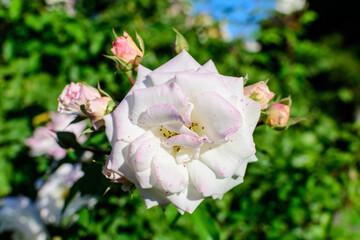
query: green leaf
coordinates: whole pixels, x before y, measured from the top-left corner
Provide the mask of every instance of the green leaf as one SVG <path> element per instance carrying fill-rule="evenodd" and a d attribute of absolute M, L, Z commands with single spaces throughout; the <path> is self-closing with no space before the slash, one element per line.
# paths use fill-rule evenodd
<path fill-rule="evenodd" d="M 100 85 L 100 81 L 98 80 L 97 88 L 103 98 L 105 95 L 105 97 L 109 97 L 111 99 L 113 98 L 107 93 L 103 90 L 102 90 Z"/>
<path fill-rule="evenodd" d="M 187 41 L 183 35 L 175 28 L 173 26 L 173 30 L 176 34 L 175 39 L 173 45 L 174 50 L 176 54 L 178 54 L 183 50 L 189 51 L 190 47 Z"/>
<path fill-rule="evenodd" d="M 292 101 L 291 97 L 289 95 L 289 97 L 282 99 L 278 102 L 281 104 L 288 105 L 290 107 L 291 107 Z"/>
<path fill-rule="evenodd" d="M 114 111 L 113 110 L 117 107 L 117 104 L 114 102 L 116 101 L 110 100 L 108 103 L 107 109 L 106 110 L 105 115 L 110 113 Z"/>
<path fill-rule="evenodd" d="M 77 123 L 82 121 L 88 118 L 80 115 L 79 115 L 77 116 L 76 117 L 69 125 Z"/>
<path fill-rule="evenodd" d="M 136 38 L 138 42 L 140 48 L 143 53 L 145 53 L 145 47 L 144 42 L 142 38 L 137 32 L 138 31 L 135 31 L 136 35 Z"/>
<path fill-rule="evenodd" d="M 215 239 L 219 239 L 219 235 L 218 228 L 215 222 L 211 216 L 209 214 L 207 210 L 204 206 L 199 206 L 195 211 L 195 212 L 191 214 L 192 220 L 193 218 L 194 229 L 198 234 L 202 240 Z"/>
<path fill-rule="evenodd" d="M 11 2 L 10 0 L 10 5 L 8 14 L 9 14 L 10 19 L 14 20 L 18 20 L 20 17 L 22 10 L 23 1 L 21 0 L 12 0 Z"/>
<path fill-rule="evenodd" d="M 113 33 L 116 39 L 117 37 L 118 39 L 118 35 L 116 33 L 114 28 L 112 28 Z"/>
<path fill-rule="evenodd" d="M 92 133 L 96 130 L 92 127 L 90 128 L 88 128 L 83 131 L 80 135 L 79 137 L 84 136 L 82 135 Z"/>
<path fill-rule="evenodd" d="M 63 148 L 67 149 L 72 148 L 76 149 L 77 148 L 81 148 L 80 144 L 77 142 L 76 137 L 73 132 L 58 131 L 60 132 L 55 132 L 57 136 L 58 140 L 58 144 Z"/>

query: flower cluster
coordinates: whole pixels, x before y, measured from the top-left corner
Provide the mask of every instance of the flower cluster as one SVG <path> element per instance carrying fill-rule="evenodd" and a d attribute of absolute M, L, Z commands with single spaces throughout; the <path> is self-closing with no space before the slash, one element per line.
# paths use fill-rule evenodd
<path fill-rule="evenodd" d="M 248 163 L 257 161 L 253 132 L 257 126 L 264 124 L 278 130 L 288 128 L 291 99 L 273 100 L 275 95 L 264 80 L 244 87 L 244 78 L 221 75 L 211 60 L 202 65 L 195 61 L 185 49 L 189 47 L 184 37 L 175 29 L 177 36 L 174 44 L 175 52 L 182 52 L 163 65 L 152 71 L 139 64 L 144 56 L 144 46 L 141 38 L 137 35 L 140 49 L 125 31 L 121 37 L 117 37 L 111 49 L 113 56 L 107 56 L 115 61 L 118 70 L 126 74 L 133 86 L 122 101 L 117 102 L 103 90 L 80 83 L 67 84 L 58 99 L 58 114 L 51 113 L 51 122 L 44 127 L 37 128 L 33 136 L 26 141 L 32 156 L 49 155 L 58 160 L 65 157 L 66 151 L 62 147 L 105 153 L 103 173 L 110 181 L 123 184 L 123 189 L 128 191 L 136 187 L 148 208 L 159 205 L 163 208 L 172 203 L 181 214 L 186 212 L 192 213 L 205 198 L 221 199 L 226 192 L 243 182 Z M 34 223 L 32 228 L 24 227 L 22 234 L 47 236 L 43 224 L 48 224 L 57 226 L 71 223 L 76 220 L 76 211 L 83 206 L 92 207 L 96 201 L 92 196 L 83 196 L 79 193 L 72 195 L 68 204 L 64 204 L 74 183 L 84 175 L 80 164 L 63 164 L 45 181 L 39 181 L 37 200 L 34 204 L 27 199 L 4 199 L 2 213 L 6 220 L 11 216 L 29 215 Z M 86 147 L 80 146 L 87 138 L 86 134 L 104 130 L 112 149 L 111 151 L 99 151 L 96 146 Z M 76 139 L 69 144 L 61 144 L 61 138 L 58 131 L 73 132 Z M 6 215 L 7 202 L 28 201 L 23 207 L 17 208 L 10 215 Z M 137 72 L 136 82 L 133 79 L 133 72 Z M 86 120 L 91 126 L 86 129 Z"/>

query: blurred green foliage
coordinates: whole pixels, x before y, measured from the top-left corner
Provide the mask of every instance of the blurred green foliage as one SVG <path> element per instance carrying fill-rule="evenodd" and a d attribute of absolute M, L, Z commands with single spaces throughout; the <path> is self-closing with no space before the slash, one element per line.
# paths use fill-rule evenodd
<path fill-rule="evenodd" d="M 132 194 L 122 192 L 119 185 L 113 184 L 110 191 L 102 196 L 110 184 L 101 174 L 101 164 L 89 163 L 83 167 L 87 177 L 75 185 L 74 189 L 99 195 L 99 203 L 93 211 L 82 209 L 77 224 L 67 229 L 49 228 L 50 235 L 67 239 L 307 239 L 360 239 L 360 180 L 359 176 L 360 140 L 360 94 L 360 66 L 358 42 L 352 41 L 353 33 L 347 28 L 337 27 L 335 32 L 320 24 L 332 20 L 331 12 L 317 5 L 290 16 L 275 15 L 262 23 L 257 40 L 262 46 L 262 51 L 253 53 L 247 51 L 242 40 L 229 41 L 223 38 L 218 24 L 207 16 L 188 17 L 189 3 L 144 0 L 122 1 L 90 1 L 78 0 L 75 5 L 76 15 L 70 16 L 64 11 L 58 8 L 49 9 L 43 1 L 10 0 L 8 4 L 0 2 L 0 97 L 0 197 L 20 194 L 36 198 L 34 182 L 45 173 L 53 161 L 44 157 L 30 158 L 24 140 L 31 136 L 35 126 L 32 122 L 33 117 L 43 112 L 56 110 L 58 96 L 65 85 L 72 81 L 83 81 L 95 87 L 99 79 L 103 88 L 120 101 L 131 86 L 124 76 L 116 73 L 112 62 L 101 55 L 110 53 L 113 27 L 117 32 L 126 30 L 133 36 L 136 29 L 145 41 L 146 53 L 142 64 L 152 70 L 172 58 L 171 46 L 175 36 L 171 27 L 175 27 L 188 39 L 191 55 L 202 64 L 212 58 L 221 74 L 232 76 L 249 75 L 249 83 L 270 79 L 269 88 L 283 97 L 291 95 L 293 100 L 292 115 L 296 117 L 308 117 L 307 121 L 284 132 L 277 132 L 263 126 L 257 128 L 255 135 L 259 161 L 249 165 L 244 183 L 225 194 L 222 200 L 205 200 L 194 214 L 180 216 L 171 205 L 164 212 L 159 207 L 147 210 L 137 191 Z M 86 144 L 110 150 L 103 133 L 92 137 Z M 64 161 L 75 162 L 83 152 L 74 151 L 69 153 Z M 94 159 L 101 163 L 105 160 L 104 156 L 95 154 Z"/>

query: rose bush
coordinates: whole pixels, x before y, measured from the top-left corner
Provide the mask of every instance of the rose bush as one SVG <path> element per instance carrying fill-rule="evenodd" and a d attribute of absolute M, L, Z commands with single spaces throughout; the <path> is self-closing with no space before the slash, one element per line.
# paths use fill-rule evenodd
<path fill-rule="evenodd" d="M 112 146 L 112 150 L 103 172 L 111 180 L 120 182 L 126 179 L 135 184 L 144 200 L 147 208 L 159 205 L 163 207 L 171 203 L 182 213 L 187 212 L 192 213 L 204 198 L 208 197 L 217 198 L 222 198 L 223 194 L 242 182 L 247 164 L 257 160 L 255 154 L 255 147 L 252 135 L 260 115 L 261 104 L 250 99 L 243 94 L 243 78 L 229 77 L 220 75 L 211 60 L 202 66 L 193 59 L 187 52 L 185 50 L 170 61 L 153 71 L 140 65 L 136 83 L 114 112 L 104 117 L 107 136 Z"/>

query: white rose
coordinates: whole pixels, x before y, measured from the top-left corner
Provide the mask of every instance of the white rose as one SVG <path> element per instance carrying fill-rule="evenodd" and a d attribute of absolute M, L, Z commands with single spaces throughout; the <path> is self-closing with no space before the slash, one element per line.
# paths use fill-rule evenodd
<path fill-rule="evenodd" d="M 135 184 L 144 200 L 147 208 L 159 205 L 163 207 L 171 203 L 182 213 L 187 212 L 192 213 L 205 197 L 219 198 L 230 189 L 243 182 L 244 173 L 248 162 L 256 161 L 254 144 L 252 134 L 259 118 L 261 105 L 245 96 L 243 92 L 243 78 L 228 77 L 219 74 L 211 60 L 202 66 L 197 63 L 187 52 L 185 50 L 173 59 L 155 70 L 151 71 L 140 65 L 136 83 L 114 112 L 104 117 L 107 136 L 112 146 L 112 152 L 104 168 L 104 174 L 113 181 L 121 182 L 124 178 Z"/>
<path fill-rule="evenodd" d="M 69 194 L 71 188 L 76 181 L 83 177 L 84 173 L 81 169 L 81 165 L 77 164 L 73 165 L 69 163 L 64 163 L 43 183 L 39 189 L 36 204 L 38 210 L 41 218 L 46 224 L 50 224 L 58 226 L 62 223 L 64 219 L 69 220 L 71 223 L 77 219 L 76 212 L 81 208 L 85 206 L 91 207 L 96 204 L 96 199 L 87 195 L 82 197 L 79 192 L 72 198 L 64 210 L 63 209 L 65 205 L 65 201 Z"/>
<path fill-rule="evenodd" d="M 7 197 L 0 200 L 0 233 L 3 231 L 13 231 L 13 239 L 17 239 L 19 240 L 23 239 L 34 240 L 46 240 L 47 236 L 46 229 L 37 212 L 31 200 L 23 196 L 17 197 Z"/>

